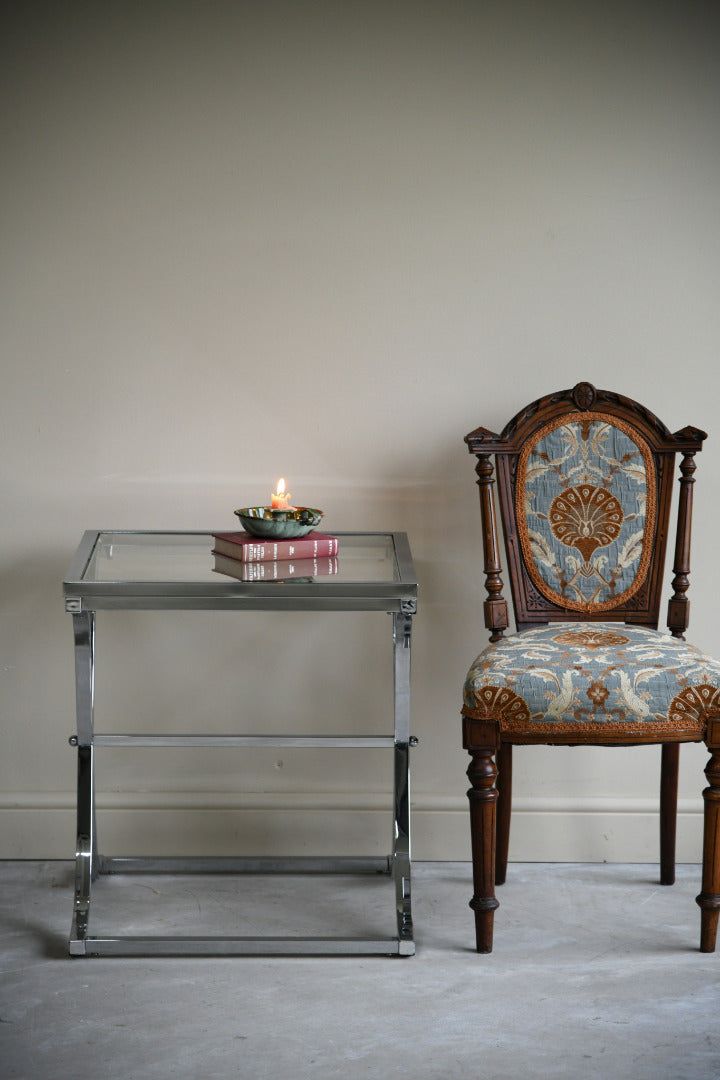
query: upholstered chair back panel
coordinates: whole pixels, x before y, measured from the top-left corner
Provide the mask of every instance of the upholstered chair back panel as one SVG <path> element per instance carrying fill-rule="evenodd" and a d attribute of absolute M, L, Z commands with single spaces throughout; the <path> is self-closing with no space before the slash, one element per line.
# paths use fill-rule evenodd
<path fill-rule="evenodd" d="M 657 483 L 652 452 L 640 434 L 628 425 L 608 415 L 577 412 L 550 421 L 524 447 L 518 462 L 515 492 L 518 532 L 525 564 L 534 586 L 549 601 L 571 612 L 605 612 L 628 602 L 639 591 L 647 575 L 657 523 Z"/>

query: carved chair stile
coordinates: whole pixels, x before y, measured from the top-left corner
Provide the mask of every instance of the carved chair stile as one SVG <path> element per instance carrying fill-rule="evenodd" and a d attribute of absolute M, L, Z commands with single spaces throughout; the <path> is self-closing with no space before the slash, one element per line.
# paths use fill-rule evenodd
<path fill-rule="evenodd" d="M 513 744 L 622 746 L 660 744 L 660 883 L 674 883 L 679 743 L 705 741 L 710 755 L 706 771 L 702 888 L 697 900 L 701 910 L 701 951 L 714 952 L 720 908 L 720 663 L 686 642 L 692 506 L 696 454 L 701 450 L 706 433 L 688 426 L 673 434 L 650 411 L 631 399 L 581 383 L 538 400 L 517 414 L 499 435 L 480 427 L 465 437 L 470 452 L 477 457 L 487 596 L 483 609 L 491 641 L 470 667 L 464 686 L 463 743 L 472 758 L 468 769 L 475 914 L 477 951 L 492 951 L 496 885 L 505 882 L 510 829 Z M 681 456 L 672 588 L 667 621 L 670 635 L 658 628 L 676 454 Z M 495 470 L 517 635 L 504 636 L 510 622 L 503 587 L 494 498 Z"/>

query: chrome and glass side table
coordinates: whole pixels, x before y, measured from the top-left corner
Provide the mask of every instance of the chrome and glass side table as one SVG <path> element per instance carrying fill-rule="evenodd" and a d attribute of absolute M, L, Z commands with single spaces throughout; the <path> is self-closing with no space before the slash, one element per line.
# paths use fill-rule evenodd
<path fill-rule="evenodd" d="M 74 908 L 69 944 L 71 956 L 112 955 L 228 955 L 385 954 L 408 956 L 415 953 L 411 908 L 411 867 L 409 750 L 417 742 L 410 736 L 410 666 L 412 618 L 416 611 L 418 588 L 406 533 L 342 533 L 336 574 L 301 579 L 244 581 L 213 571 L 211 533 L 107 531 L 90 531 L 84 533 L 63 584 L 66 611 L 72 615 L 75 656 L 77 731 L 69 740 L 77 749 L 77 833 Z M 96 612 L 120 610 L 370 611 L 391 613 L 394 680 L 394 731 L 380 735 L 203 734 L 95 733 L 93 715 Z M 248 857 L 238 856 L 137 857 L 105 856 L 99 853 L 95 800 L 94 756 L 97 748 L 148 747 L 273 747 L 386 748 L 393 753 L 392 849 L 387 856 Z M 113 873 L 349 873 L 370 871 L 388 873 L 394 882 L 396 933 L 382 938 L 342 937 L 92 936 L 90 929 L 92 886 L 98 875 Z"/>

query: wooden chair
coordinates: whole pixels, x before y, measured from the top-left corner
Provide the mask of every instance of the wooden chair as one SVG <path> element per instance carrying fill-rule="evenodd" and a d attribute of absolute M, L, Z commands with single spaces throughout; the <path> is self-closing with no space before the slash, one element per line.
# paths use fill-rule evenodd
<path fill-rule="evenodd" d="M 687 598 L 695 456 L 707 435 L 689 426 L 673 434 L 646 408 L 619 394 L 598 390 L 586 382 L 534 402 L 514 417 L 499 435 L 480 427 L 465 438 L 471 453 L 476 455 L 482 517 L 486 584 L 485 619 L 491 642 L 471 665 L 464 687 L 463 744 L 471 756 L 469 789 L 477 951 L 491 952 L 496 899 L 494 886 L 505 881 L 509 841 L 513 744 L 620 746 L 661 743 L 660 839 L 662 884 L 674 883 L 679 743 L 705 741 L 710 754 L 706 775 L 702 890 L 696 900 L 701 909 L 701 951 L 714 952 L 720 906 L 720 664 L 684 641 L 690 604 Z M 672 597 L 669 601 L 668 633 L 657 631 L 676 452 L 681 454 Z M 503 595 L 495 512 L 493 455 L 497 465 L 497 483 L 517 633 L 505 638 L 509 612 Z"/>

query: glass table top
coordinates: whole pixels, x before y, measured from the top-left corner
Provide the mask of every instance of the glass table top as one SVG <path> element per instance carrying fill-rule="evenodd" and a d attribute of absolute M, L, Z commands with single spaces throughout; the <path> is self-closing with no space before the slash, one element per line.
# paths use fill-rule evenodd
<path fill-rule="evenodd" d="M 65 596 L 88 597 L 105 595 L 128 596 L 149 594 L 175 596 L 205 595 L 234 597 L 283 594 L 289 597 L 327 593 L 408 597 L 417 595 L 417 586 L 409 547 L 405 533 L 333 533 L 339 540 L 337 556 L 247 563 L 215 556 L 213 533 L 185 532 L 90 531 L 85 533 L 63 584 Z"/>

